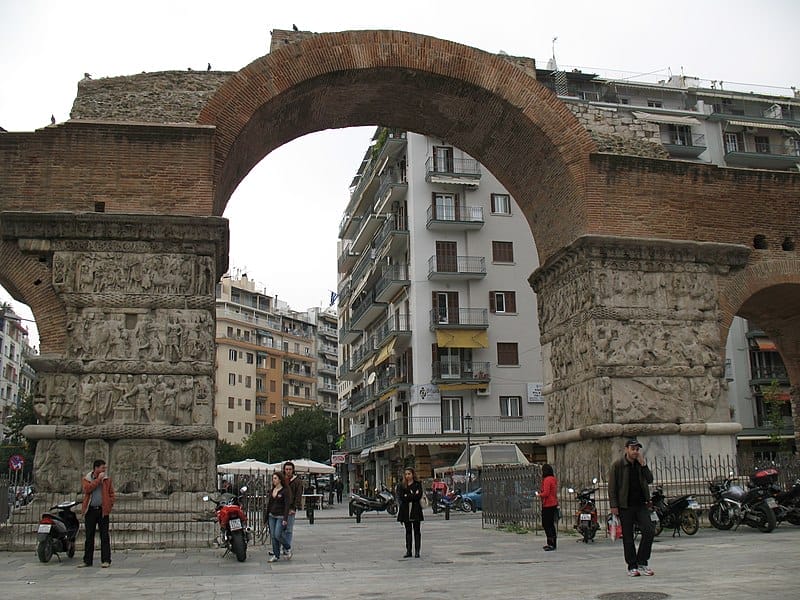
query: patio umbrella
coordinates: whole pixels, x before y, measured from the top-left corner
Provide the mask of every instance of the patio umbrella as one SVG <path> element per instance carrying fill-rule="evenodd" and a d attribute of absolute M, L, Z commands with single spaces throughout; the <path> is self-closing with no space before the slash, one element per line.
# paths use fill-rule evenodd
<path fill-rule="evenodd" d="M 259 474 L 270 473 L 281 468 L 281 463 L 276 463 L 272 464 L 263 462 L 252 458 L 224 464 L 217 465 L 217 472 L 225 474 L 244 474 L 257 473 Z"/>
<path fill-rule="evenodd" d="M 473 470 L 478 470 L 485 466 L 494 465 L 506 465 L 529 464 L 529 462 L 517 445 L 510 443 L 490 443 L 473 446 L 471 447 L 470 466 Z M 467 467 L 467 450 L 465 449 L 455 464 L 449 467 L 435 469 L 436 474 L 458 471 L 466 471 Z"/>
<path fill-rule="evenodd" d="M 292 460 L 295 466 L 295 472 L 298 473 L 323 474 L 331 474 L 335 473 L 335 468 L 329 465 L 317 462 L 310 459 L 301 458 Z"/>

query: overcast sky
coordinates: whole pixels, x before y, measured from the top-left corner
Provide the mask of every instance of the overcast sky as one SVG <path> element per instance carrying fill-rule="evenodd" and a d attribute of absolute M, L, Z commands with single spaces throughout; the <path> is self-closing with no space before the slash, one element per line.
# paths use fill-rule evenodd
<path fill-rule="evenodd" d="M 561 68 L 579 68 L 613 77 L 652 74 L 637 80 L 655 81 L 681 72 L 707 80 L 775 87 L 759 89 L 788 95 L 790 86 L 800 87 L 800 0 L 617 1 L 573 0 L 569 2 L 513 0 L 442 2 L 407 0 L 401 2 L 351 1 L 188 1 L 0 0 L 0 126 L 9 131 L 30 131 L 48 125 L 52 113 L 58 122 L 68 121 L 78 82 L 86 71 L 96 78 L 190 68 L 236 71 L 268 52 L 270 30 L 298 28 L 318 32 L 370 29 L 396 29 L 435 36 L 490 51 L 533 57 L 543 68 L 552 54 L 554 36 L 556 57 Z M 336 239 L 339 221 L 348 200 L 348 187 L 370 139 L 373 127 L 314 133 L 275 150 L 252 171 L 235 192 L 224 215 L 231 220 L 231 266 L 261 283 L 263 288 L 300 310 L 326 303 L 336 286 Z M 14 304 L 23 315 L 31 316 L 24 306 Z M 0 288 L 0 300 L 11 298 Z"/>

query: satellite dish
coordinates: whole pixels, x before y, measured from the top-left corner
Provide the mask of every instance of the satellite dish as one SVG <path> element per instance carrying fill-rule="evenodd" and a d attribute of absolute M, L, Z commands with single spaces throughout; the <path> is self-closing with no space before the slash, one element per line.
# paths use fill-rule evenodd
<path fill-rule="evenodd" d="M 367 381 L 369 385 L 372 385 L 375 381 L 377 377 L 375 372 L 372 372 L 368 377 Z"/>

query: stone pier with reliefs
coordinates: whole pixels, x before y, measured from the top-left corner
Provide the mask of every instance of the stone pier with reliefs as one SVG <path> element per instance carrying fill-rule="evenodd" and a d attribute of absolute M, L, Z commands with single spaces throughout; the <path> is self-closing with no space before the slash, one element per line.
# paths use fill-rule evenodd
<path fill-rule="evenodd" d="M 543 359 L 546 371 L 544 392 L 548 408 L 547 430 L 553 432 L 540 440 L 548 449 L 548 459 L 564 467 L 575 464 L 609 463 L 621 450 L 623 438 L 635 436 L 646 441 L 648 454 L 661 455 L 735 454 L 735 434 L 741 426 L 731 422 L 724 390 L 724 339 L 721 335 L 718 295 L 722 279 L 745 266 L 750 249 L 737 245 L 583 236 L 557 254 L 531 277 L 531 284 L 538 295 Z"/>
<path fill-rule="evenodd" d="M 34 394 L 34 408 L 40 424 L 26 427 L 23 434 L 38 441 L 33 472 L 40 492 L 69 493 L 80 489 L 80 480 L 96 458 L 106 459 L 118 493 L 157 498 L 176 493 L 205 491 L 215 488 L 215 431 L 212 421 L 214 379 L 214 284 L 227 267 L 228 229 L 225 219 L 113 214 L 3 214 L 3 239 L 14 239 L 23 253 L 36 255 L 50 268 L 52 288 L 63 308 L 67 337 L 63 354 L 45 354 L 30 361 L 39 375 Z"/>

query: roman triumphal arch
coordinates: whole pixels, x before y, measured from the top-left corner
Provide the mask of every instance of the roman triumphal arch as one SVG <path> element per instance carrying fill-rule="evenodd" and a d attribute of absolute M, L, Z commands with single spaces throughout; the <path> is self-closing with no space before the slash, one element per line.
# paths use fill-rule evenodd
<path fill-rule="evenodd" d="M 529 279 L 539 299 L 541 337 L 547 373 L 548 434 L 543 440 L 551 459 L 565 465 L 592 457 L 610 460 L 625 435 L 647 436 L 651 454 L 732 453 L 735 431 L 724 395 L 724 342 L 731 319 L 741 309 L 773 331 L 796 384 L 800 334 L 797 316 L 800 259 L 773 243 L 764 250 L 752 249 L 754 234 L 773 241 L 797 236 L 800 173 L 741 170 L 641 156 L 633 146 L 613 152 L 577 121 L 566 105 L 535 80 L 535 72 L 524 60 L 492 54 L 444 40 L 394 30 L 315 34 L 276 32 L 271 52 L 235 73 L 166 72 L 81 83 L 70 121 L 32 133 L 0 133 L 0 282 L 32 308 L 41 332 L 41 356 L 34 361 L 40 378 L 35 400 L 41 424 L 25 431 L 39 442 L 35 468 L 45 490 L 71 489 L 94 456 L 109 457 L 122 491 L 165 494 L 206 489 L 213 485 L 214 283 L 227 268 L 227 223 L 220 217 L 232 192 L 255 164 L 278 146 L 312 131 L 370 124 L 402 128 L 442 137 L 481 161 L 512 192 L 532 229 L 542 266 Z"/>

